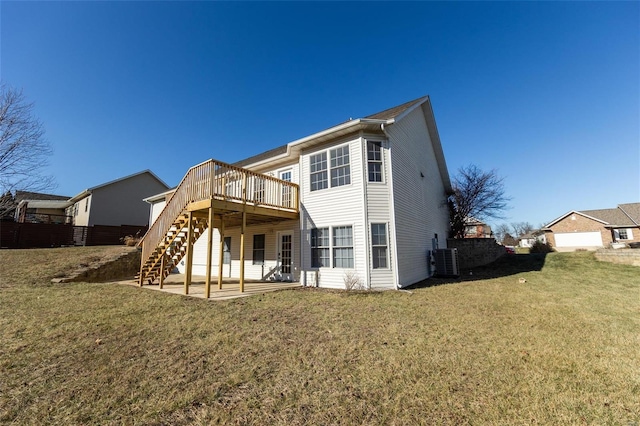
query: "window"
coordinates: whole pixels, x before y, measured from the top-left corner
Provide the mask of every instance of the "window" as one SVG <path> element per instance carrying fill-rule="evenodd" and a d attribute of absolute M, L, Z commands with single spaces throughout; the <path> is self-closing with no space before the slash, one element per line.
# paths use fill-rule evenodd
<path fill-rule="evenodd" d="M 253 265 L 264 265 L 265 253 L 265 234 L 258 234 L 253 236 Z"/>
<path fill-rule="evenodd" d="M 335 187 L 350 184 L 350 174 L 349 151 L 349 146 L 344 146 L 331 150 L 330 149 L 331 167 L 331 187 Z"/>
<path fill-rule="evenodd" d="M 333 267 L 338 268 L 354 268 L 353 246 L 352 227 L 350 226 L 333 227 Z"/>
<path fill-rule="evenodd" d="M 371 227 L 372 255 L 372 265 L 373 269 L 387 268 L 387 241 L 386 224 L 372 224 Z"/>
<path fill-rule="evenodd" d="M 327 164 L 327 152 L 324 152 L 310 156 L 310 191 L 325 189 L 329 187 L 336 187 L 350 184 L 350 168 L 349 147 L 346 145 L 344 146 L 329 150 L 330 165 Z"/>
<path fill-rule="evenodd" d="M 224 237 L 223 248 L 223 264 L 231 264 L 231 237 Z"/>
<path fill-rule="evenodd" d="M 326 152 L 310 156 L 310 177 L 311 191 L 314 191 L 324 189 L 328 187 L 327 172 L 327 156 Z"/>
<path fill-rule="evenodd" d="M 312 267 L 330 267 L 330 258 L 329 254 L 330 250 L 330 245 L 329 228 L 316 228 L 311 230 L 311 240 L 312 262 Z"/>
<path fill-rule="evenodd" d="M 382 182 L 382 143 L 374 141 L 368 141 L 367 144 L 368 175 L 368 182 Z"/>
<path fill-rule="evenodd" d="M 618 235 L 618 239 L 621 240 L 626 240 L 634 238 L 631 235 L 631 230 L 629 229 L 619 229 L 615 231 Z"/>
<path fill-rule="evenodd" d="M 89 211 L 88 210 L 88 203 L 89 199 L 88 196 L 85 200 L 85 212 Z"/>

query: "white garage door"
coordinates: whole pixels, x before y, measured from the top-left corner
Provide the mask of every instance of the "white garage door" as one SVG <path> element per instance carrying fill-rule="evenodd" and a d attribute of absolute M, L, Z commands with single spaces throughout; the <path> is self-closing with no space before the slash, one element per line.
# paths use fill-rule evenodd
<path fill-rule="evenodd" d="M 579 232 L 575 233 L 558 233 L 554 234 L 557 247 L 599 247 L 603 246 L 602 239 L 600 232 Z"/>

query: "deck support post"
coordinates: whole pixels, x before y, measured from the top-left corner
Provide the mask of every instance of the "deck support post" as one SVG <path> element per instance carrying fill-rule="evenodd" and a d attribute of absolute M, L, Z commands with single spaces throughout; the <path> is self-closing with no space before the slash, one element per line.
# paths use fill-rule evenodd
<path fill-rule="evenodd" d="M 184 284 L 184 294 L 187 295 L 189 294 L 189 287 L 191 283 L 192 279 L 193 250 L 193 213 L 188 211 L 188 216 L 186 248 L 186 266 Z"/>
<path fill-rule="evenodd" d="M 159 284 L 159 289 L 163 289 L 164 279 L 164 271 L 166 267 L 166 253 L 162 253 L 160 269 Z"/>
<path fill-rule="evenodd" d="M 224 235 L 225 231 L 224 218 L 222 215 L 221 217 L 220 231 L 219 252 L 218 278 L 218 289 L 222 290 L 223 263 L 224 259 Z"/>
<path fill-rule="evenodd" d="M 141 258 L 141 264 L 139 276 L 139 286 L 142 287 L 144 282 L 143 269 L 145 263 L 145 259 Z M 141 250 L 144 251 L 143 247 L 144 243 L 141 246 Z"/>
<path fill-rule="evenodd" d="M 208 210 L 208 225 L 207 248 L 207 253 L 205 291 L 205 298 L 209 299 L 210 296 L 211 284 L 212 253 L 213 235 L 213 226 L 214 216 L 213 201 L 211 206 Z"/>
<path fill-rule="evenodd" d="M 244 210 L 242 213 L 242 220 L 240 240 L 240 292 L 243 293 L 244 291 L 244 279 L 245 247 L 245 241 L 246 219 L 246 213 Z"/>

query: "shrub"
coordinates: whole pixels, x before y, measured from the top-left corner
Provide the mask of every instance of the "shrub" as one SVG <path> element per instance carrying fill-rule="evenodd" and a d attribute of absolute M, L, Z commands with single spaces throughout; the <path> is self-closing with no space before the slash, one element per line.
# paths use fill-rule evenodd
<path fill-rule="evenodd" d="M 121 239 L 121 240 L 126 246 L 133 247 L 137 245 L 141 238 L 142 237 L 129 235 L 122 238 Z"/>
<path fill-rule="evenodd" d="M 364 290 L 365 287 L 362 281 L 357 274 L 353 271 L 347 271 L 344 275 L 344 281 L 346 290 Z"/>
<path fill-rule="evenodd" d="M 553 247 L 551 246 L 549 242 L 544 242 L 537 240 L 536 240 L 531 247 L 529 252 L 532 253 L 549 253 L 554 251 Z"/>

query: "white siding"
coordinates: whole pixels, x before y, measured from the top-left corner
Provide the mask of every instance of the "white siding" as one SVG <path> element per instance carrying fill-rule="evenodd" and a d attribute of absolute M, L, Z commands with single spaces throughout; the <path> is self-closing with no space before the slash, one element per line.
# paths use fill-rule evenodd
<path fill-rule="evenodd" d="M 302 207 L 300 213 L 302 241 L 302 268 L 305 272 L 301 281 L 307 285 L 317 285 L 330 288 L 344 288 L 345 273 L 354 272 L 361 281 L 363 285 L 367 286 L 367 271 L 366 262 L 367 250 L 364 236 L 367 231 L 364 219 L 363 198 L 363 176 L 362 139 L 357 137 L 349 139 L 343 139 L 316 149 L 304 151 L 301 156 L 301 173 L 302 177 L 301 192 Z M 317 269 L 311 267 L 311 229 L 352 225 L 354 249 L 354 269 L 324 267 Z M 350 184 L 342 186 L 314 191 L 310 191 L 309 177 L 310 169 L 310 155 L 344 145 L 349 144 L 350 170 Z M 331 162 L 328 155 L 327 161 Z M 314 281 L 318 276 L 318 282 Z"/>
<path fill-rule="evenodd" d="M 367 231 L 369 235 L 367 251 L 369 256 L 371 256 L 371 225 L 375 223 L 382 223 L 387 224 L 387 256 L 388 268 L 373 269 L 373 264 L 371 259 L 369 263 L 370 270 L 369 275 L 371 289 L 391 289 L 395 288 L 393 268 L 392 244 L 395 242 L 390 238 L 391 224 L 391 214 L 390 209 L 391 195 L 389 189 L 389 153 L 388 144 L 385 139 L 378 136 L 371 135 L 369 136 L 365 135 L 365 139 L 363 142 L 363 178 L 366 183 L 366 203 L 368 224 Z M 367 140 L 382 142 L 382 169 L 383 175 L 382 182 L 368 182 Z"/>
<path fill-rule="evenodd" d="M 432 248 L 432 238 L 438 233 L 440 248 L 445 246 L 449 225 L 448 210 L 446 204 L 446 194 L 422 110 L 419 107 L 394 125 L 388 126 L 387 131 L 390 137 L 390 151 L 392 174 L 392 189 L 395 221 L 394 228 L 397 247 L 397 260 L 399 286 L 403 287 L 415 283 L 428 277 L 426 253 Z"/>
<path fill-rule="evenodd" d="M 150 226 L 153 224 L 164 208 L 166 204 L 166 200 L 164 198 L 163 200 L 152 203 L 150 207 Z"/>
<path fill-rule="evenodd" d="M 293 272 L 295 281 L 300 279 L 300 254 L 299 221 L 285 221 L 278 223 L 247 227 L 245 235 L 245 279 L 258 279 L 273 280 L 278 278 L 279 271 L 277 257 L 277 237 L 279 231 L 291 231 L 293 236 Z M 228 265 L 223 266 L 223 277 L 239 278 L 240 268 L 240 228 L 225 229 L 225 237 L 231 237 L 231 271 Z M 194 248 L 193 275 L 206 275 L 206 270 L 207 240 L 209 230 L 206 230 L 195 243 Z M 264 265 L 253 265 L 253 238 L 254 234 L 265 234 L 265 258 Z M 212 257 L 212 275 L 217 277 L 219 261 L 219 248 L 220 234 L 218 229 L 214 229 Z M 184 263 L 187 258 L 183 258 L 178 267 L 180 273 L 184 273 L 185 267 Z"/>

